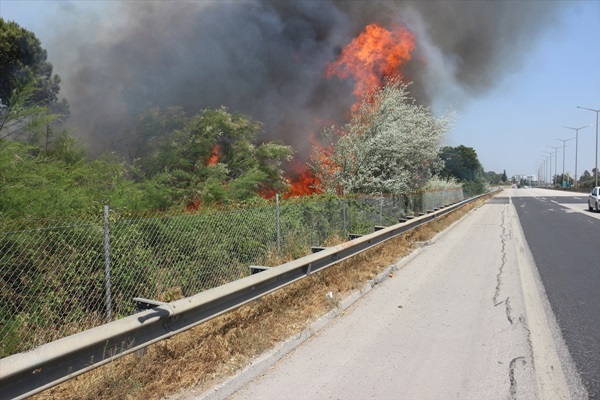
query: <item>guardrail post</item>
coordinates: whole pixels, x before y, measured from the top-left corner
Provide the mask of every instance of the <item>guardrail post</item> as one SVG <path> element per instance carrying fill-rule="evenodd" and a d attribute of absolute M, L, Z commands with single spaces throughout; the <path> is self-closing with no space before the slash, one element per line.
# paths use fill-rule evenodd
<path fill-rule="evenodd" d="M 110 265 L 110 243 L 109 220 L 109 209 L 108 205 L 104 205 L 104 223 L 105 255 L 105 279 L 106 301 L 106 310 L 107 322 L 112 322 L 112 309 L 111 286 L 111 279 L 110 274 L 111 270 Z"/>
<path fill-rule="evenodd" d="M 276 194 L 276 237 L 277 251 L 277 255 L 279 258 L 281 249 L 280 250 L 281 245 L 280 228 L 280 215 L 279 200 L 279 196 L 280 195 Z"/>

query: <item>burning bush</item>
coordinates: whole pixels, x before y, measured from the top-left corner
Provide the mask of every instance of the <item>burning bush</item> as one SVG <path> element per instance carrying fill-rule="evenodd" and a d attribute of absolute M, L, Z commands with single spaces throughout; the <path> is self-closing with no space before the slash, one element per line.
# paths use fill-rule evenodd
<path fill-rule="evenodd" d="M 350 122 L 340 129 L 331 128 L 324 133 L 325 147 L 315 149 L 311 158 L 311 163 L 324 190 L 336 193 L 411 193 L 425 184 L 429 178 L 431 167 L 438 162 L 438 151 L 440 142 L 452 123 L 453 115 L 449 115 L 436 119 L 427 108 L 416 104 L 408 95 L 407 86 L 397 78 L 391 78 L 381 89 L 366 97 L 354 113 Z"/>

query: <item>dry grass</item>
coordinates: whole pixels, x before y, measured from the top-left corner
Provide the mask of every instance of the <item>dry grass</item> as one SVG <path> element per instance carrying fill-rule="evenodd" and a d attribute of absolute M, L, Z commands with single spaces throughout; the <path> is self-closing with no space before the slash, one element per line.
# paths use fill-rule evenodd
<path fill-rule="evenodd" d="M 428 240 L 484 201 L 480 200 L 476 203 L 410 231 L 385 243 L 271 294 L 174 337 L 151 346 L 143 357 L 129 355 L 62 384 L 39 395 L 36 399 L 160 399 L 191 387 L 202 391 L 233 374 L 255 357 L 285 339 L 305 329 L 315 320 L 337 305 L 324 295 L 331 290 L 337 300 L 360 288 L 400 258 L 410 253 L 417 242 Z M 336 244 L 341 238 L 331 238 L 329 245 Z"/>

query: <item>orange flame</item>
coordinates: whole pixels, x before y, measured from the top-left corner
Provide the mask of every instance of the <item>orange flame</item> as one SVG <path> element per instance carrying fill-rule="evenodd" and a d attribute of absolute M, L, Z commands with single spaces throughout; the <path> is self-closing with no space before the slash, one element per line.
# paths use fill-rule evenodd
<path fill-rule="evenodd" d="M 214 165 L 218 163 L 220 155 L 221 147 L 218 143 L 212 146 L 211 154 L 209 157 L 207 162 L 207 166 Z"/>
<path fill-rule="evenodd" d="M 283 196 L 285 198 L 302 196 L 316 194 L 321 194 L 322 192 L 319 188 L 320 182 L 306 163 L 299 161 L 293 161 L 290 165 L 292 171 L 289 175 L 290 190 Z"/>
<path fill-rule="evenodd" d="M 303 196 L 317 194 L 321 194 L 322 192 L 318 187 L 320 183 L 318 179 L 311 170 L 305 165 L 305 169 L 298 175 L 294 178 L 290 179 L 291 188 L 283 197 L 285 198 Z"/>
<path fill-rule="evenodd" d="M 415 47 L 415 39 L 413 34 L 405 28 L 399 26 L 391 32 L 375 23 L 367 26 L 365 31 L 357 37 L 343 49 L 337 62 L 329 63 L 326 68 L 326 76 L 331 79 L 334 75 L 344 80 L 352 75 L 355 81 L 354 93 L 359 101 L 373 90 L 382 84 L 383 78 L 401 76 L 400 68 L 412 59 L 412 52 Z"/>

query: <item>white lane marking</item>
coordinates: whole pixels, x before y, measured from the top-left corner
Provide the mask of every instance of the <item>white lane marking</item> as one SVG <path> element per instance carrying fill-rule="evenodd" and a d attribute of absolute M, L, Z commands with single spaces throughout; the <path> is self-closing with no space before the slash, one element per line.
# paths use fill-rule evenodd
<path fill-rule="evenodd" d="M 567 385 L 565 377 L 555 344 L 553 340 L 549 324 L 542 305 L 542 301 L 532 272 L 536 265 L 525 239 L 514 205 L 511 209 L 511 223 L 523 293 L 528 326 L 529 329 L 539 393 L 542 399 L 571 399 L 571 395 Z M 512 198 L 509 196 L 509 203 L 512 207 Z"/>

